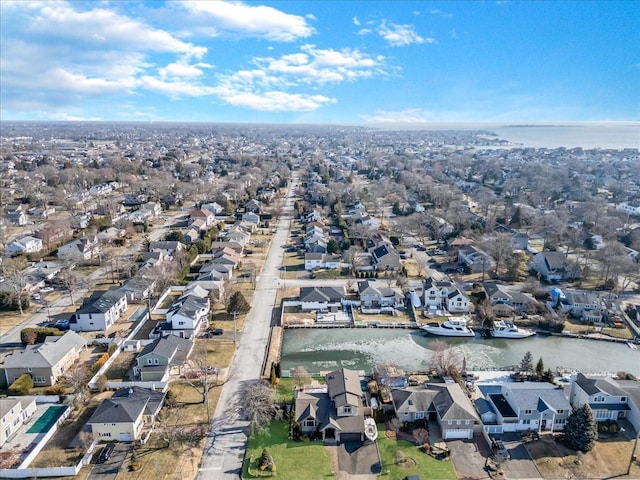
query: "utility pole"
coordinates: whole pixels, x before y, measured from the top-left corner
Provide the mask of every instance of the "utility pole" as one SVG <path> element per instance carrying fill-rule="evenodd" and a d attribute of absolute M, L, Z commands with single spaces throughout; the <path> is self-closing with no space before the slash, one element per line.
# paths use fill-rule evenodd
<path fill-rule="evenodd" d="M 633 449 L 632 449 L 626 474 L 626 475 L 630 475 L 631 468 L 635 459 L 636 459 L 635 454 L 635 453 L 640 435 L 640 428 L 638 428 L 638 429 L 634 443 Z"/>
<path fill-rule="evenodd" d="M 236 326 L 237 312 L 232 312 L 234 325 L 234 346 L 238 345 L 237 344 L 237 328 Z"/>

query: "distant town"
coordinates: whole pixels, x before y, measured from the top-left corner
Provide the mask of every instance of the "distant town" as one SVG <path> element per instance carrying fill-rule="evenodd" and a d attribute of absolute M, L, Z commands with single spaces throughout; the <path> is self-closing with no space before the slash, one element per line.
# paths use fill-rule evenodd
<path fill-rule="evenodd" d="M 347 126 L 138 123 L 3 122 L 0 137 L 0 478 L 70 477 L 99 480 L 258 478 L 307 479 L 606 478 L 640 478 L 637 449 L 640 427 L 640 155 L 639 149 L 531 148 L 506 141 L 490 130 L 390 130 Z M 322 368 L 324 357 L 304 367 L 282 357 L 290 332 L 319 331 L 359 334 L 389 329 L 428 340 L 420 345 L 429 366 L 417 370 L 388 358 L 366 368 Z M 474 369 L 460 347 L 467 341 L 528 342 L 532 340 L 608 345 L 624 366 L 611 371 L 608 355 L 598 360 L 598 373 L 573 364 L 565 367 L 532 349 L 515 363 L 488 370 Z"/>

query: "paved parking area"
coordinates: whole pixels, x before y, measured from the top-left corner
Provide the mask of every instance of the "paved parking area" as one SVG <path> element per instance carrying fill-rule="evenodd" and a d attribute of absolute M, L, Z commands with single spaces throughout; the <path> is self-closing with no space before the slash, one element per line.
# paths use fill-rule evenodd
<path fill-rule="evenodd" d="M 522 479 L 541 478 L 540 474 L 524 445 L 521 441 L 510 436 L 504 436 L 503 441 L 505 446 L 509 452 L 511 458 L 502 465 L 505 476 L 510 479 Z"/>
<path fill-rule="evenodd" d="M 375 443 L 369 442 L 345 442 L 338 445 L 337 450 L 338 465 L 340 470 L 352 475 L 378 475 L 381 471 L 381 463 Z"/>
<path fill-rule="evenodd" d="M 467 439 L 463 440 L 450 440 L 446 442 L 451 452 L 451 456 L 458 478 L 471 479 L 477 480 L 482 479 L 489 479 L 490 477 L 485 469 L 485 462 L 491 451 L 483 437 L 476 434 L 472 440 Z"/>
<path fill-rule="evenodd" d="M 88 480 L 114 480 L 125 461 L 127 456 L 133 445 L 126 443 L 115 443 L 115 447 L 109 459 L 101 464 L 94 464 Z M 102 447 L 96 450 L 96 459 L 102 449 Z"/>

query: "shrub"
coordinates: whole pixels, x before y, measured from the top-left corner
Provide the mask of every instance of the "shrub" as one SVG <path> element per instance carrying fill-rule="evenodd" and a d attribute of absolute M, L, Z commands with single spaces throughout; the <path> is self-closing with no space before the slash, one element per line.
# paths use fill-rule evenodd
<path fill-rule="evenodd" d="M 113 343 L 109 345 L 107 352 L 109 356 L 113 355 L 114 352 L 118 349 L 118 345 L 114 343 Z"/>
<path fill-rule="evenodd" d="M 29 374 L 26 373 L 17 378 L 11 385 L 8 390 L 9 394 L 12 395 L 21 396 L 28 395 L 30 391 L 34 386 L 33 377 Z"/>
<path fill-rule="evenodd" d="M 271 455 L 267 448 L 264 448 L 260 457 L 258 461 L 258 466 L 261 471 L 265 471 L 275 472 L 276 468 L 275 464 Z"/>
<path fill-rule="evenodd" d="M 61 395 L 65 394 L 65 389 L 60 385 L 49 386 L 45 391 L 46 395 Z"/>
<path fill-rule="evenodd" d="M 56 328 L 44 327 L 28 327 L 21 330 L 21 341 L 23 345 L 31 345 L 40 343 L 44 342 L 47 336 L 59 336 L 63 335 L 63 332 Z"/>
<path fill-rule="evenodd" d="M 100 357 L 91 367 L 91 373 L 94 374 L 104 365 L 109 358 L 109 354 L 107 353 L 103 353 Z"/>

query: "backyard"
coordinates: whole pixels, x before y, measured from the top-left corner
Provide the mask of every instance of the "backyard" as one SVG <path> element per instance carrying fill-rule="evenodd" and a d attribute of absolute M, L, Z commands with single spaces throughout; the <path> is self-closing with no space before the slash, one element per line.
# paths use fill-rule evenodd
<path fill-rule="evenodd" d="M 535 462 L 538 469 L 545 479 L 566 478 L 611 478 L 615 477 L 628 478 L 640 478 L 640 465 L 638 461 L 633 463 L 629 477 L 625 476 L 631 456 L 633 445 L 633 440 L 618 436 L 611 438 L 598 440 L 593 450 L 584 454 L 570 449 L 563 444 L 554 440 L 553 435 L 544 435 L 540 440 L 527 443 L 526 447 Z"/>

